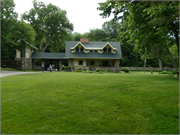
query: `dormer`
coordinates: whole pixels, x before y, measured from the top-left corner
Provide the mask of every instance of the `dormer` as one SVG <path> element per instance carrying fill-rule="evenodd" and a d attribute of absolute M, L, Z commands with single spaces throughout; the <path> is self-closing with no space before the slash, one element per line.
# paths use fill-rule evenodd
<path fill-rule="evenodd" d="M 80 53 L 85 52 L 85 48 L 83 44 L 80 42 L 78 43 L 73 47 L 71 47 L 71 52 L 73 53 L 77 52 L 75 53 Z"/>
<path fill-rule="evenodd" d="M 118 48 L 113 48 L 111 44 L 108 42 L 107 44 L 103 46 L 102 51 L 102 53 L 111 53 L 115 54 L 117 49 Z"/>

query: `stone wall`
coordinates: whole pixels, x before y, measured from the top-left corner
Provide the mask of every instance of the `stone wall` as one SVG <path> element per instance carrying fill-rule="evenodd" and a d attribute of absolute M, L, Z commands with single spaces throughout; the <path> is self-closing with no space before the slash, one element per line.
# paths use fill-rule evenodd
<path fill-rule="evenodd" d="M 1 60 L 1 67 L 6 67 L 8 68 L 19 69 L 17 68 L 21 69 L 21 61 L 19 60 Z"/>
<path fill-rule="evenodd" d="M 23 58 L 21 59 L 22 65 L 22 70 L 27 69 L 28 70 L 32 70 L 32 59 L 30 58 Z"/>
<path fill-rule="evenodd" d="M 161 70 L 157 67 L 120 67 L 121 71 L 123 68 L 126 68 L 130 70 Z M 176 69 L 174 68 L 163 68 L 163 70 L 170 71 L 172 71 Z M 178 69 L 179 71 L 179 68 Z"/>
<path fill-rule="evenodd" d="M 74 59 L 69 59 L 68 61 L 68 65 L 71 66 L 72 69 L 74 66 Z"/>

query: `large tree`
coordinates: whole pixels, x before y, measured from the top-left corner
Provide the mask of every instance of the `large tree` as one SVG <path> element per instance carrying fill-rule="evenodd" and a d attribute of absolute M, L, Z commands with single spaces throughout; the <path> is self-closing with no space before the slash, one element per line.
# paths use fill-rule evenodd
<path fill-rule="evenodd" d="M 66 11 L 61 9 L 57 6 L 51 4 L 46 5 L 42 2 L 38 2 L 35 0 L 33 2 L 33 8 L 28 12 L 26 11 L 22 16 L 23 19 L 27 21 L 32 25 L 35 30 L 37 34 L 36 39 L 36 44 L 40 44 L 40 50 L 43 52 L 45 52 L 47 48 L 54 36 L 66 33 L 66 31 L 72 31 L 73 29 L 73 24 L 69 22 L 69 21 L 66 15 Z M 56 40 L 55 38 L 54 40 Z"/>
<path fill-rule="evenodd" d="M 149 2 L 132 0 L 133 1 L 108 1 L 104 3 L 100 3 L 100 7 L 98 9 L 104 12 L 100 14 L 103 17 L 108 17 L 112 12 L 114 15 L 114 20 L 122 19 L 121 22 L 121 28 L 122 32 L 121 32 L 124 37 L 130 39 L 126 42 L 133 43 L 138 50 L 143 50 L 147 47 L 150 54 L 156 54 L 151 52 L 156 52 L 157 57 L 158 55 L 160 69 L 162 69 L 162 55 L 165 49 L 169 48 L 171 45 L 169 41 L 172 41 L 172 35 L 174 35 L 177 44 L 177 24 L 176 22 L 180 22 L 177 16 L 177 8 L 178 2 L 171 2 L 167 3 L 161 2 L 156 3 L 157 7 L 156 8 L 157 10 L 159 6 L 162 9 L 160 11 L 156 10 L 154 13 L 154 7 L 153 2 Z M 163 21 L 163 17 L 168 14 L 168 19 L 171 20 L 172 16 L 174 17 L 172 21 L 170 21 L 171 23 L 168 21 L 164 21 L 164 23 L 160 22 L 160 25 L 155 25 L 158 21 L 158 19 L 162 21 Z M 172 62 L 176 68 L 176 66 L 173 61 L 173 59 L 172 58 Z M 171 9 L 173 9 L 173 11 L 167 12 Z M 159 5 L 163 3 L 163 6 Z M 173 22 L 175 27 L 173 28 Z M 164 42 L 164 41 L 168 41 L 169 42 Z M 168 53 L 170 56 L 170 51 L 169 53 Z M 167 8 L 165 7 L 168 6 Z"/>
<path fill-rule="evenodd" d="M 36 33 L 33 28 L 33 27 L 26 23 L 22 20 L 18 21 L 17 19 L 18 15 L 14 11 L 15 4 L 14 4 L 13 0 L 5 1 L 6 0 L 1 0 L 1 55 L 2 59 L 14 59 L 15 57 L 15 50 L 18 49 L 22 49 L 22 48 L 21 44 L 17 43 L 18 40 L 21 39 L 28 42 L 32 44 L 34 41 L 36 34 Z"/>
<path fill-rule="evenodd" d="M 10 58 L 8 57 L 13 53 L 14 49 L 13 49 L 16 45 L 16 44 L 11 38 L 11 32 L 13 28 L 16 23 L 18 14 L 14 12 L 15 5 L 13 0 L 8 0 L 10 1 L 4 0 L 0 0 L 1 12 L 1 55 L 2 59 Z"/>

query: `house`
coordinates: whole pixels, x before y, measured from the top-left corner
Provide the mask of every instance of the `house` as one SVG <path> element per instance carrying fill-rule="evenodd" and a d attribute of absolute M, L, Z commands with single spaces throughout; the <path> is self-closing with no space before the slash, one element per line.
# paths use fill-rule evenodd
<path fill-rule="evenodd" d="M 86 69 L 93 70 L 97 69 L 108 70 L 114 70 L 117 68 L 119 68 L 119 63 L 121 58 L 122 60 L 122 54 L 121 49 L 120 42 L 98 42 L 90 41 L 87 39 L 82 38 L 80 41 L 66 41 L 66 47 L 65 54 L 65 58 L 69 59 L 69 66 L 74 67 L 74 69 Z"/>
<path fill-rule="evenodd" d="M 16 49 L 16 53 L 15 60 L 23 62 L 22 63 L 22 67 L 20 68 L 25 69 L 32 69 L 32 64 L 31 57 L 32 53 L 34 53 L 38 48 L 33 45 L 22 39 L 20 39 L 16 42 L 19 43 L 22 45 L 22 49 L 20 50 Z"/>
<path fill-rule="evenodd" d="M 35 59 L 40 59 L 43 61 L 47 59 L 58 59 L 59 61 L 59 70 L 61 70 L 62 64 L 62 60 L 64 59 L 68 59 L 68 64 L 75 69 L 85 69 L 94 70 L 98 69 L 105 70 L 115 70 L 119 69 L 120 61 L 120 59 L 123 59 L 121 49 L 120 42 L 101 42 L 89 41 L 89 39 L 83 38 L 81 38 L 80 41 L 66 41 L 65 52 L 66 53 L 59 53 L 33 52 L 28 60 L 32 62 L 33 64 Z M 30 69 L 33 69 L 34 65 L 34 64 L 29 65 L 31 66 Z"/>

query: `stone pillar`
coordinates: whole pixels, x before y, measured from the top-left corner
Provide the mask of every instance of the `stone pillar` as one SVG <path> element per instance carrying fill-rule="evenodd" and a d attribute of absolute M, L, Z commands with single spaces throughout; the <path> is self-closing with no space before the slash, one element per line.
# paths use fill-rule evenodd
<path fill-rule="evenodd" d="M 70 65 L 72 69 L 74 66 L 74 59 L 69 59 L 68 63 L 69 67 Z"/>
<path fill-rule="evenodd" d="M 62 59 L 60 59 L 59 62 L 59 71 L 61 71 L 62 63 Z"/>
<path fill-rule="evenodd" d="M 119 68 L 119 65 L 120 61 L 121 60 L 117 59 L 115 61 L 115 67 L 118 68 Z"/>
<path fill-rule="evenodd" d="M 31 70 L 32 69 L 32 65 L 31 58 L 22 58 L 22 70 L 27 69 L 27 70 Z"/>

